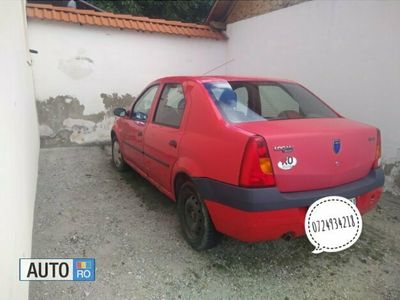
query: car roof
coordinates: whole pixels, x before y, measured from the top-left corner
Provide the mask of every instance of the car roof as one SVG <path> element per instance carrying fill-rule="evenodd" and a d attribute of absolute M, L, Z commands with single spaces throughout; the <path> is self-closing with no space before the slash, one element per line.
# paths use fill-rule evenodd
<path fill-rule="evenodd" d="M 153 84 L 159 82 L 172 82 L 195 81 L 202 82 L 219 81 L 223 80 L 228 81 L 258 81 L 289 82 L 294 83 L 295 81 L 280 78 L 264 77 L 237 76 L 218 75 L 212 76 L 206 76 L 200 75 L 202 76 L 171 76 L 160 78 L 154 81 Z"/>

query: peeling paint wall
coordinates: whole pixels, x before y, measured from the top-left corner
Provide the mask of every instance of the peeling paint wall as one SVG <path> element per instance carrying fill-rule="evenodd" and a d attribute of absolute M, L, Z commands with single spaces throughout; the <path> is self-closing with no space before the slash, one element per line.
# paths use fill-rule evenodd
<path fill-rule="evenodd" d="M 110 138 L 110 129 L 114 121 L 113 110 L 118 107 L 123 107 L 129 109 L 135 98 L 129 94 L 121 95 L 114 93 L 110 95 L 102 93 L 100 97 L 104 106 L 101 112 L 89 114 L 84 114 L 85 106 L 76 98 L 69 96 L 62 95 L 50 98 L 45 101 L 36 101 L 38 115 L 40 122 L 40 133 L 42 146 L 47 146 L 94 143 L 99 143 L 108 142 Z"/>
<path fill-rule="evenodd" d="M 38 54 L 32 54 L 34 76 L 42 146 L 52 146 L 74 144 L 101 143 L 109 140 L 109 133 L 114 119 L 112 109 L 119 106 L 129 107 L 135 98 L 148 83 L 160 77 L 175 75 L 195 75 L 202 74 L 225 62 L 226 41 L 222 41 L 152 33 L 148 33 L 108 28 L 33 19 L 28 19 L 29 43 L 30 48 L 36 50 Z M 224 74 L 226 69 L 220 68 L 215 73 Z"/>

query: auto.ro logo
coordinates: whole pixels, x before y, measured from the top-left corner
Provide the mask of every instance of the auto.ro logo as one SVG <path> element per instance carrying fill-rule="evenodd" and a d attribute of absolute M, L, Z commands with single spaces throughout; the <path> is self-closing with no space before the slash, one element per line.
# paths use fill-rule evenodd
<path fill-rule="evenodd" d="M 19 273 L 21 281 L 46 280 L 55 281 L 95 281 L 95 258 L 54 259 L 20 258 Z"/>

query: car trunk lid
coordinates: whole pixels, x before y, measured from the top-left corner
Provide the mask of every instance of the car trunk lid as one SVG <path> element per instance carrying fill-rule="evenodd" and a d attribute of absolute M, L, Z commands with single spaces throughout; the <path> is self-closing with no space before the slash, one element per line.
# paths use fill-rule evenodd
<path fill-rule="evenodd" d="M 342 118 L 317 118 L 313 119 L 297 119 L 251 122 L 235 124 L 235 126 L 254 134 L 264 137 L 268 146 L 278 189 L 282 192 L 292 192 L 327 188 L 355 181 L 367 175 L 373 166 L 375 158 L 377 133 L 376 128 L 357 122 Z"/>

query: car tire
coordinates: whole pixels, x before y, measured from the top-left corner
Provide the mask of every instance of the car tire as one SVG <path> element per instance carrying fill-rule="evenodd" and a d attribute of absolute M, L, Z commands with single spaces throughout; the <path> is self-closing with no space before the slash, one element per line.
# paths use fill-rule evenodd
<path fill-rule="evenodd" d="M 192 182 L 188 181 L 182 185 L 179 191 L 177 207 L 179 220 L 184 238 L 192 248 L 198 251 L 209 249 L 217 245 L 220 239 L 220 234 L 215 229 L 207 209 L 196 188 Z"/>
<path fill-rule="evenodd" d="M 120 172 L 126 171 L 128 168 L 127 164 L 126 163 L 120 150 L 120 147 L 119 142 L 115 136 L 112 140 L 112 160 L 116 169 Z"/>

